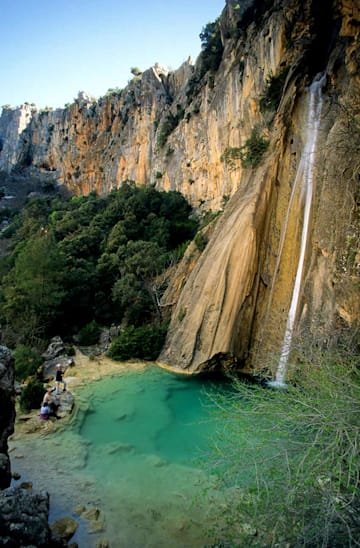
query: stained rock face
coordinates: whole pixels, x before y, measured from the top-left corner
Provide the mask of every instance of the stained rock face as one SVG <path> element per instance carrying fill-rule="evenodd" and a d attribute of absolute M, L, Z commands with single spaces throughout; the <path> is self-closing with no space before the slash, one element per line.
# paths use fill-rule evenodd
<path fill-rule="evenodd" d="M 11 481 L 10 462 L 7 450 L 8 450 L 7 439 L 13 433 L 15 417 L 15 404 L 14 381 L 14 372 L 13 361 L 10 350 L 4 346 L 0 346 L 0 400 L 1 404 L 0 423 L 0 490 L 9 486 Z"/>
<path fill-rule="evenodd" d="M 228 203 L 204 251 L 185 284 L 174 311 L 166 343 L 159 359 L 176 367 L 195 372 L 219 366 L 274 371 L 271 360 L 279 356 L 292 296 L 299 257 L 304 210 L 304 191 L 293 191 L 301 167 L 300 162 L 308 142 L 309 91 L 295 68 L 309 55 L 294 32 L 293 59 L 284 54 L 283 63 L 289 62 L 289 73 L 276 116 L 272 120 L 268 151 L 257 168 L 241 170 L 239 188 Z M 324 69 L 328 76 L 327 85 L 323 92 L 323 109 L 317 141 L 314 145 L 315 158 L 311 175 L 314 188 L 313 204 L 297 313 L 298 331 L 325 343 L 338 327 L 354 328 L 360 320 L 360 303 L 358 297 L 360 228 L 358 218 L 356 167 L 360 154 L 360 130 L 357 121 L 360 111 L 359 53 L 359 28 L 355 31 L 354 18 L 352 24 L 353 33 L 350 40 L 349 24 L 346 28 L 346 42 L 340 35 L 331 56 L 313 60 L 315 65 Z M 309 44 L 317 42 L 317 34 L 300 19 L 303 32 L 308 32 Z M 359 19 L 359 11 L 352 2 L 352 17 Z M 263 27 L 258 30 L 258 37 L 271 36 Z M 275 20 L 268 19 L 268 29 L 275 28 Z M 345 3 L 345 15 L 349 15 L 349 4 Z"/>
<path fill-rule="evenodd" d="M 219 222 L 212 237 L 208 251 L 204 252 L 191 274 L 182 292 L 173 316 L 167 344 L 159 360 L 184 368 L 189 368 L 193 371 L 203 368 L 213 357 L 228 354 L 234 357 L 246 355 L 249 333 L 249 318 L 253 315 L 255 303 L 253 296 L 256 292 L 259 281 L 257 268 L 261 243 L 264 236 L 265 213 L 268 205 L 272 181 L 269 173 L 260 172 L 256 181 L 248 180 L 247 184 L 235 194 L 223 217 Z"/>

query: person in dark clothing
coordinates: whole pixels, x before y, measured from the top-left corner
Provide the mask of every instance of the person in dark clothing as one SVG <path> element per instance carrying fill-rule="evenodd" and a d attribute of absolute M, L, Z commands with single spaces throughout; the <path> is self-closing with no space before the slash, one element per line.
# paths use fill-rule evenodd
<path fill-rule="evenodd" d="M 63 384 L 63 391 L 66 391 L 66 383 L 63 379 L 64 372 L 60 364 L 59 363 L 56 367 L 56 374 L 55 378 L 56 390 L 56 394 L 59 394 L 60 392 L 60 384 Z"/>

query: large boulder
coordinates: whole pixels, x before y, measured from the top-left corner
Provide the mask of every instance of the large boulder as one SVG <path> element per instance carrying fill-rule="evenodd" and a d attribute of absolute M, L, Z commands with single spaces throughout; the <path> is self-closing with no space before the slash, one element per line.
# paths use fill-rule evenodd
<path fill-rule="evenodd" d="M 0 346 L 0 400 L 1 404 L 0 421 L 0 489 L 4 489 L 10 485 L 11 479 L 10 460 L 8 454 L 8 446 L 7 442 L 8 438 L 14 431 L 15 412 L 14 375 L 14 368 L 13 359 L 10 350 L 4 346 Z"/>
<path fill-rule="evenodd" d="M 42 373 L 44 380 L 49 381 L 55 377 L 56 367 L 59 363 L 61 365 L 64 371 L 65 371 L 67 367 L 73 363 L 72 358 L 68 356 L 64 343 L 60 336 L 56 336 L 51 339 L 51 341 L 46 351 L 42 355 L 45 361 L 42 367 Z"/>
<path fill-rule="evenodd" d="M 74 405 L 74 397 L 72 393 L 68 391 L 60 393 L 57 397 L 59 402 L 59 406 L 57 410 L 57 416 L 61 418 L 65 417 L 68 415 L 70 415 L 73 409 Z"/>
<path fill-rule="evenodd" d="M 47 349 L 42 355 L 42 356 L 46 361 L 51 360 L 52 360 L 65 353 L 65 347 L 61 337 L 57 336 L 56 336 L 52 338 L 50 343 Z"/>
<path fill-rule="evenodd" d="M 43 547 L 54 546 L 54 544 L 50 544 L 51 538 L 50 528 L 48 523 L 49 503 L 49 497 L 48 493 L 34 493 L 30 490 L 15 487 L 6 489 L 0 492 L 0 533 L 1 545 L 13 548 L 21 546 L 30 546 Z"/>

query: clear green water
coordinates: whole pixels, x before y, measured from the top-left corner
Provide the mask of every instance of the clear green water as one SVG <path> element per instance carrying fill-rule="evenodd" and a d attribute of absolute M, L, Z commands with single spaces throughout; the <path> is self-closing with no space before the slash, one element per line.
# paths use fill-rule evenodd
<path fill-rule="evenodd" d="M 83 398 L 88 399 L 90 408 L 80 429 L 81 436 L 92 443 L 95 449 L 103 450 L 123 444 L 135 455 L 155 455 L 170 462 L 188 464 L 190 460 L 198 457 L 200 452 L 207 449 L 214 425 L 210 421 L 209 407 L 204 406 L 209 402 L 205 389 L 210 387 L 202 381 L 180 377 L 152 368 L 142 372 L 133 373 L 121 377 L 104 380 L 82 393 Z"/>
<path fill-rule="evenodd" d="M 204 462 L 217 426 L 211 418 L 212 402 L 207 392 L 227 390 L 225 385 L 202 380 L 179 377 L 150 366 L 142 372 L 131 372 L 115 377 L 109 377 L 85 387 L 76 397 L 81 409 L 76 419 L 67 430 L 41 439 L 25 441 L 13 449 L 13 471 L 19 470 L 25 478 L 28 473 L 37 488 L 45 488 L 50 492 L 52 504 L 51 518 L 72 513 L 77 520 L 76 508 L 80 505 L 100 507 L 106 519 L 106 529 L 99 534 L 88 534 L 88 522 L 83 520 L 75 538 L 82 548 L 95 546 L 100 537 L 107 539 L 112 547 L 198 547 L 207 545 L 211 512 L 204 504 L 202 494 L 215 486 L 215 480 L 205 473 L 200 461 Z M 22 450 L 23 458 L 18 457 Z"/>

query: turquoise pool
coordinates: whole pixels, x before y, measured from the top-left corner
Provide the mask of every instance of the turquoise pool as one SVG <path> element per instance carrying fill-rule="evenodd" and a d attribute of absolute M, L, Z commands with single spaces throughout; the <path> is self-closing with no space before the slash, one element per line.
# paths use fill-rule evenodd
<path fill-rule="evenodd" d="M 71 514 L 81 523 L 75 538 L 81 548 L 95 546 L 100 539 L 106 539 L 112 547 L 200 547 L 209 542 L 209 530 L 212 518 L 210 509 L 204 503 L 203 493 L 210 490 L 221 498 L 221 494 L 216 492 L 216 479 L 208 475 L 201 464 L 207 457 L 217 426 L 212 417 L 213 402 L 210 393 L 226 390 L 226 383 L 173 375 L 150 365 L 143 371 L 131 371 L 117 376 L 107 377 L 84 388 L 76 395 L 80 410 L 66 430 L 41 438 L 25 440 L 15 444 L 13 455 L 13 469 L 32 479 L 35 488 L 46 488 L 51 494 L 51 519 Z M 91 524 L 79 516 L 81 507 L 100 508 L 104 529 L 90 534 Z"/>

